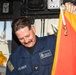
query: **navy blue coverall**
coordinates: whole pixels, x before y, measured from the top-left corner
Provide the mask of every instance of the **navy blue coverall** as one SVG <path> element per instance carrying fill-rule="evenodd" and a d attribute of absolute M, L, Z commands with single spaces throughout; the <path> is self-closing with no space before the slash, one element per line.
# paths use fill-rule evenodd
<path fill-rule="evenodd" d="M 51 73 L 52 66 L 53 62 L 54 55 L 56 42 L 56 36 L 54 35 L 48 35 L 50 36 L 41 37 L 37 37 L 37 41 L 35 46 L 33 54 L 30 54 L 26 49 L 24 46 L 20 45 L 14 53 L 12 54 L 11 55 L 8 61 L 6 72 L 6 75 L 50 75 Z"/>

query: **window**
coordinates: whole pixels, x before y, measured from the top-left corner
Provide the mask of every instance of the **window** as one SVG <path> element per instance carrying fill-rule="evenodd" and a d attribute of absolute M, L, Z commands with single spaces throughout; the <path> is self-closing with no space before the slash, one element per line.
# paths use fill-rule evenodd
<path fill-rule="evenodd" d="M 12 35 L 11 22 L 13 21 L 0 21 L 0 52 L 1 50 L 3 54 L 4 54 L 8 59 L 11 52 L 12 40 Z"/>

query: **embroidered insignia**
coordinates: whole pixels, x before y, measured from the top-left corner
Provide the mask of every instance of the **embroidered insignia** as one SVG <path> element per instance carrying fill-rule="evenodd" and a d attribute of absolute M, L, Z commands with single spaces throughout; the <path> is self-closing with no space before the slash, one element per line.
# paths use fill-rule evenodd
<path fill-rule="evenodd" d="M 36 71 L 40 70 L 39 69 L 39 66 L 35 66 L 34 69 Z"/>
<path fill-rule="evenodd" d="M 7 64 L 10 71 L 12 72 L 14 69 L 14 67 L 10 61 L 7 63 Z"/>

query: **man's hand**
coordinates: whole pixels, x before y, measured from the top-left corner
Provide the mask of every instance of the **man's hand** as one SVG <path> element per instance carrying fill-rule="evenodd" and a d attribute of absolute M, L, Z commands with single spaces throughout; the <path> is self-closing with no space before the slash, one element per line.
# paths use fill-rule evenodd
<path fill-rule="evenodd" d="M 76 12 L 76 6 L 69 2 L 66 2 L 65 5 L 65 9 L 70 12 L 72 13 Z"/>

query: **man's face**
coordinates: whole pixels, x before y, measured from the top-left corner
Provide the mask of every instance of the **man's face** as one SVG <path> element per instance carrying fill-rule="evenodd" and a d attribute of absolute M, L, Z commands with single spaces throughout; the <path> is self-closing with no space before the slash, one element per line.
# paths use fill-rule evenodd
<path fill-rule="evenodd" d="M 16 35 L 23 46 L 24 45 L 26 47 L 31 47 L 35 45 L 36 41 L 35 30 L 34 26 L 31 26 L 31 27 L 30 31 L 28 27 L 22 28 L 17 31 L 16 30 Z"/>

